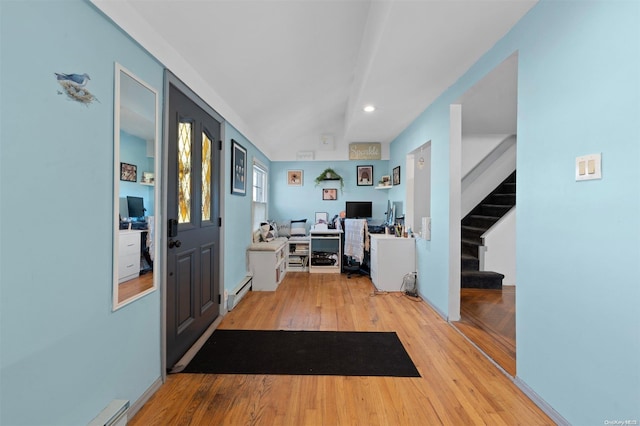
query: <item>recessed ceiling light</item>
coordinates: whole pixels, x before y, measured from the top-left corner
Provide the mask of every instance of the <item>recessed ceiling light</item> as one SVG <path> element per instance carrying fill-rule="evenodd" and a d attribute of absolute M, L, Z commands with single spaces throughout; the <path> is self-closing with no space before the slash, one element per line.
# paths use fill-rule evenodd
<path fill-rule="evenodd" d="M 363 110 L 366 112 L 371 112 L 375 111 L 376 107 L 372 105 L 368 105 L 363 108 Z"/>

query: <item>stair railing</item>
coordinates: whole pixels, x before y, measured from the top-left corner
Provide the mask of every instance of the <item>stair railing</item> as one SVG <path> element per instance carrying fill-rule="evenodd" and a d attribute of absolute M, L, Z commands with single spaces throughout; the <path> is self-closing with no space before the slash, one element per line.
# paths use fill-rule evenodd
<path fill-rule="evenodd" d="M 501 142 L 481 160 L 462 178 L 461 187 L 461 220 L 498 185 L 516 169 L 516 143 L 517 139 L 515 135 L 510 135 Z"/>

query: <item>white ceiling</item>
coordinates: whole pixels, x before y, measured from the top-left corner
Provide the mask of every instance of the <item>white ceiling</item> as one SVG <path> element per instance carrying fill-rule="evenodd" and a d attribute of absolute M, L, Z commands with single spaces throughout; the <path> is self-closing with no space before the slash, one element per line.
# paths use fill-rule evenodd
<path fill-rule="evenodd" d="M 219 0 L 201 1 L 179 0 L 91 0 L 96 5 L 188 85 L 273 161 L 295 160 L 298 151 L 314 151 L 315 160 L 348 160 L 348 144 L 352 142 L 382 142 L 384 155 L 388 155 L 388 143 L 393 139 L 488 50 L 535 4 L 535 0 L 350 0 Z M 373 114 L 361 110 L 366 103 L 378 107 Z M 473 133 L 483 133 L 482 120 L 476 120 Z M 328 136 L 333 145 L 321 144 L 322 136 Z M 487 129 L 486 133 L 516 133 L 507 131 Z M 502 92 L 497 101 L 515 95 Z M 477 104 L 482 92 L 478 89 L 473 96 Z"/>

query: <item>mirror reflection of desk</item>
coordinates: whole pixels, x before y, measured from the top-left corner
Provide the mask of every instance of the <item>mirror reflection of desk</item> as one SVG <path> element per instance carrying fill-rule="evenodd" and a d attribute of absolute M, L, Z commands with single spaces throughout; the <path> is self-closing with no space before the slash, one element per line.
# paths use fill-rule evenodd
<path fill-rule="evenodd" d="M 144 238 L 146 240 L 148 230 L 142 230 L 128 229 L 119 231 L 119 239 L 118 243 L 119 247 L 118 272 L 118 283 L 120 283 L 136 278 L 140 275 L 141 265 L 141 255 L 148 255 L 146 245 L 142 243 Z"/>

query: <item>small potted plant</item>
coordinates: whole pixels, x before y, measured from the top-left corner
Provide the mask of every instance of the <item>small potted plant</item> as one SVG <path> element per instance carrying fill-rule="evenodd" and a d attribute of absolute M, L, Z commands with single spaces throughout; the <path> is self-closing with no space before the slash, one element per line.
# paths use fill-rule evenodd
<path fill-rule="evenodd" d="M 317 186 L 324 181 L 333 180 L 340 180 L 340 189 L 342 193 L 344 185 L 342 177 L 331 168 L 327 168 L 322 172 L 321 172 L 319 176 L 315 178 L 315 182 L 316 186 Z"/>

